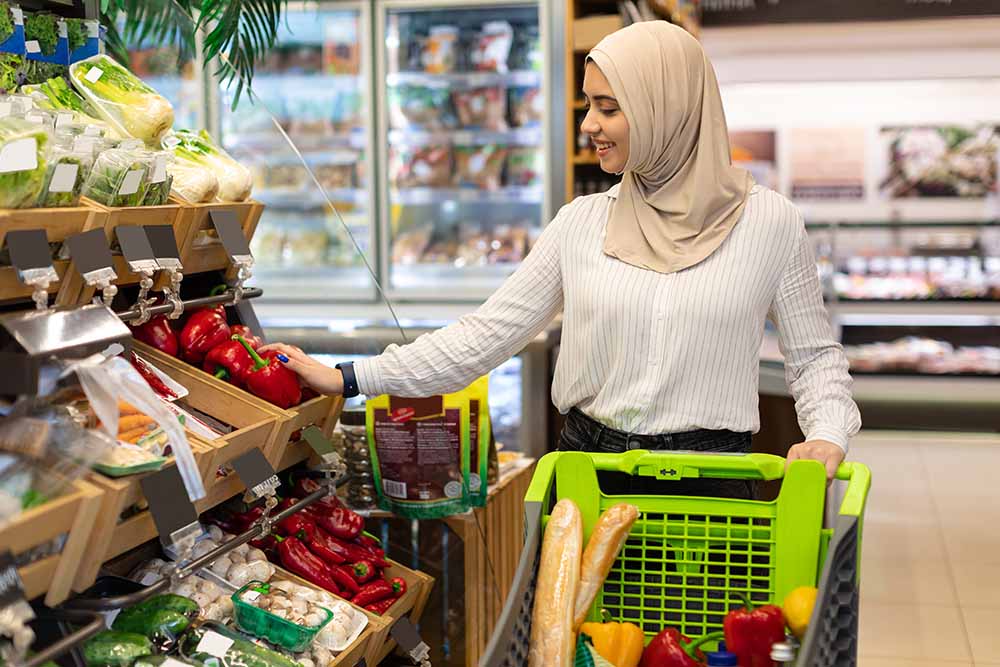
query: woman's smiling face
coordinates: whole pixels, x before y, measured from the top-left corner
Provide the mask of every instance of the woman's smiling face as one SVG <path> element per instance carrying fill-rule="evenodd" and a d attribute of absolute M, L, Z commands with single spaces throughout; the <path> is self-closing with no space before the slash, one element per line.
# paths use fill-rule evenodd
<path fill-rule="evenodd" d="M 583 91 L 587 101 L 588 110 L 581 124 L 581 130 L 588 135 L 595 146 L 602 171 L 618 174 L 624 170 L 629 152 L 629 124 L 615 97 L 610 85 L 600 69 L 592 62 L 587 62 L 585 69 Z"/>

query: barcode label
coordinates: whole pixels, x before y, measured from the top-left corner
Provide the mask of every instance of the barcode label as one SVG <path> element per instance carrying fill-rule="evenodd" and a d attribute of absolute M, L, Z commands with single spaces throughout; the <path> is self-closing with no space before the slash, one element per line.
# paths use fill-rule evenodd
<path fill-rule="evenodd" d="M 280 481 L 276 475 L 272 475 L 271 477 L 253 487 L 251 493 L 258 498 L 268 495 L 280 486 Z"/>
<path fill-rule="evenodd" d="M 385 479 L 383 479 L 383 489 L 386 495 L 391 497 L 404 499 L 407 498 L 407 487 L 406 483 Z"/>

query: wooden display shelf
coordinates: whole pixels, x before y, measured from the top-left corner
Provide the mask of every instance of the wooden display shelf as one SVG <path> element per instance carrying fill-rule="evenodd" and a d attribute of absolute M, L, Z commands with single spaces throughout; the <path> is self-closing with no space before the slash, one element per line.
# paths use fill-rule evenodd
<path fill-rule="evenodd" d="M 107 207 L 84 196 L 81 201 L 105 213 L 106 217 L 105 232 L 110 247 L 116 240 L 115 229 L 120 226 L 136 226 L 171 225 L 174 229 L 175 240 L 180 251 L 189 231 L 183 226 L 184 222 L 181 218 L 181 207 L 174 203 L 158 206 L 130 207 Z M 123 256 L 117 253 L 114 257 L 114 268 L 118 275 L 116 285 L 123 286 L 137 284 L 141 277 L 130 270 Z M 85 303 L 91 300 L 95 290 L 89 287 L 83 287 L 79 303 Z M 153 288 L 159 290 L 169 283 L 165 275 L 159 275 Z"/>
<path fill-rule="evenodd" d="M 252 239 L 264 208 L 264 204 L 254 201 L 227 203 L 210 203 L 192 204 L 172 195 L 171 202 L 181 206 L 180 227 L 187 230 L 187 234 L 180 246 L 182 263 L 186 275 L 209 271 L 226 269 L 230 263 L 228 255 L 216 236 L 210 213 L 214 211 L 227 210 L 232 211 L 238 220 L 248 242 Z"/>
<path fill-rule="evenodd" d="M 402 578 L 407 584 L 407 592 L 397 600 L 381 618 L 386 624 L 386 632 L 375 654 L 374 661 L 368 664 L 378 665 L 395 650 L 397 645 L 396 641 L 389 636 L 389 632 L 394 624 L 401 618 L 406 617 L 416 626 L 422 616 L 434 585 L 434 578 L 422 572 L 408 568 L 390 559 L 386 559 L 391 566 L 384 571 L 384 577 L 388 580 L 397 577 Z"/>
<path fill-rule="evenodd" d="M 7 231 L 40 229 L 45 230 L 50 243 L 62 243 L 68 237 L 94 228 L 105 227 L 107 219 L 107 212 L 83 202 L 79 206 L 64 208 L 30 209 L 0 209 L 0 245 L 2 247 Z M 80 293 L 84 285 L 83 279 L 68 260 L 54 259 L 53 264 L 60 280 L 49 287 L 49 293 L 56 293 L 56 305 L 73 305 L 79 302 Z M 2 267 L 0 271 L 0 302 L 30 298 L 33 290 L 19 281 L 14 267 Z"/>
<path fill-rule="evenodd" d="M 215 377 L 192 365 L 136 341 L 135 350 L 191 392 L 184 400 L 196 409 L 235 427 L 262 427 L 261 421 L 268 418 L 275 420 L 270 439 L 261 443 L 260 432 L 256 438 L 246 438 L 238 431 L 216 440 L 220 454 L 215 464 L 223 465 L 255 446 L 259 446 L 273 466 L 280 469 L 290 442 L 299 442 L 295 434 L 310 425 L 318 426 L 328 438 L 332 433 L 343 405 L 341 397 L 319 396 L 287 409 L 283 409 Z M 296 453 L 305 461 L 304 444 L 295 444 Z M 233 442 L 238 436 L 241 442 Z"/>
<path fill-rule="evenodd" d="M 102 491 L 84 480 L 74 481 L 66 493 L 40 506 L 25 511 L 0 531 L 0 544 L 17 556 L 37 547 L 45 545 L 65 534 L 67 539 L 58 553 L 37 560 L 19 569 L 27 600 L 45 594 L 45 604 L 51 607 L 63 602 L 70 594 L 77 571 L 77 565 L 84 555 L 92 529 L 102 504 Z"/>

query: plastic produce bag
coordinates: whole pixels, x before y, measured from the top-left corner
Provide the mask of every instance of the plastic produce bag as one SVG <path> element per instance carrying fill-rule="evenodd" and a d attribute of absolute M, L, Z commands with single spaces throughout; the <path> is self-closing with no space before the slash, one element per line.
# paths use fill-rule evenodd
<path fill-rule="evenodd" d="M 142 206 L 145 194 L 143 184 L 147 174 L 147 163 L 138 152 L 121 149 L 111 149 L 101 153 L 96 160 L 83 190 L 83 194 L 100 203 L 110 207 Z"/>
<path fill-rule="evenodd" d="M 44 186 L 47 169 L 47 148 L 51 138 L 49 133 L 45 128 L 15 117 L 0 118 L 0 208 L 27 208 L 35 205 Z"/>
<path fill-rule="evenodd" d="M 149 144 L 156 144 L 172 126 L 174 121 L 173 108 L 167 100 L 124 67 L 108 56 L 101 54 L 73 64 L 70 68 L 70 77 L 74 86 L 97 110 L 103 118 L 122 134 L 140 139 Z"/>
<path fill-rule="evenodd" d="M 172 150 L 177 161 L 183 161 L 209 171 L 217 178 L 219 187 L 217 197 L 218 201 L 231 202 L 244 201 L 250 197 L 253 181 L 251 172 L 233 158 L 214 142 L 206 131 L 196 132 L 185 130 L 180 130 L 166 137 L 163 142 L 164 149 Z"/>
<path fill-rule="evenodd" d="M 84 657 L 87 667 L 129 667 L 136 659 L 153 654 L 153 647 L 150 641 L 142 634 L 109 630 L 97 634 L 85 643 L 83 649 Z"/>
<path fill-rule="evenodd" d="M 170 594 L 155 596 L 127 609 L 123 610 L 116 616 L 111 628 L 118 631 L 136 633 L 147 637 L 158 652 L 169 652 L 176 646 L 181 636 L 199 616 L 199 607 L 196 602 L 186 597 Z"/>
<path fill-rule="evenodd" d="M 70 87 L 63 77 L 55 77 L 39 84 L 22 86 L 21 91 L 31 97 L 37 107 L 52 111 L 65 111 L 74 113 L 74 121 L 85 125 L 96 124 L 106 131 L 110 126 L 98 117 L 98 113 L 91 104 Z"/>
<path fill-rule="evenodd" d="M 217 622 L 205 622 L 185 634 L 180 646 L 180 655 L 190 661 L 194 661 L 209 667 L 242 667 L 252 665 L 268 665 L 268 667 L 299 667 L 298 663 L 282 654 L 248 640 L 236 632 Z"/>
<path fill-rule="evenodd" d="M 50 153 L 44 185 L 37 205 L 42 208 L 53 207 L 69 207 L 78 205 L 83 186 L 89 175 L 93 161 L 91 154 L 84 152 L 76 152 L 54 146 Z"/>
<path fill-rule="evenodd" d="M 145 151 L 140 155 L 147 165 L 147 175 L 143 186 L 144 192 L 142 206 L 155 206 L 167 204 L 171 190 L 173 177 L 169 174 L 169 165 L 173 158 L 168 151 Z"/>
<path fill-rule="evenodd" d="M 214 173 L 197 164 L 183 160 L 174 160 L 168 167 L 172 180 L 172 189 L 175 194 L 187 201 L 193 203 L 204 203 L 214 201 L 219 192 L 219 182 Z"/>

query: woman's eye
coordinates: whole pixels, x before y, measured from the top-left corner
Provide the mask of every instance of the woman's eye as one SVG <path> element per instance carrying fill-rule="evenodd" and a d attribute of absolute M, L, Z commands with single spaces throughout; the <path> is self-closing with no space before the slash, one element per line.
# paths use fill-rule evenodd
<path fill-rule="evenodd" d="M 604 115 L 608 116 L 612 116 L 619 111 L 618 110 L 617 108 L 612 108 L 610 109 L 602 109 L 601 111 Z"/>

